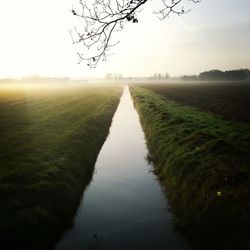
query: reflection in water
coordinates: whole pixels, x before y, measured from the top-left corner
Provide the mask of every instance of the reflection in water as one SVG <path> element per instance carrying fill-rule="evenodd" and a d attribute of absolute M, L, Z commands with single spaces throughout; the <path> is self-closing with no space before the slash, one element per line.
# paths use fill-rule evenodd
<path fill-rule="evenodd" d="M 116 112 L 110 129 L 110 133 L 98 157 L 95 168 L 95 174 L 91 183 L 85 194 L 78 212 L 75 219 L 73 228 L 66 232 L 62 239 L 58 244 L 56 250 L 82 250 L 86 249 L 115 250 L 147 250 L 176 249 L 181 250 L 188 249 L 174 232 L 171 222 L 171 214 L 168 212 L 165 198 L 155 177 L 151 172 L 146 159 L 147 151 L 143 132 L 140 124 L 138 115 L 133 106 L 128 87 L 125 88 L 121 101 Z"/>

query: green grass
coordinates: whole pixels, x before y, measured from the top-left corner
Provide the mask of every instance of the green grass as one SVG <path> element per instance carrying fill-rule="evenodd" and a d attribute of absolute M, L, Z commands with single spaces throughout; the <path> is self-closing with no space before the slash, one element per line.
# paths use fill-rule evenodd
<path fill-rule="evenodd" d="M 1 246 L 5 249 L 28 249 L 49 249 L 64 230 L 71 225 L 72 220 L 84 189 L 91 179 L 95 162 L 100 149 L 104 142 L 108 133 L 112 118 L 118 104 L 122 89 L 121 87 L 100 87 L 94 87 L 41 89 L 34 91 L 27 89 L 0 89 L 0 136 L 1 140 L 0 147 L 0 236 Z"/>
<path fill-rule="evenodd" d="M 161 95 L 142 87 L 132 86 L 130 88 L 135 105 L 139 113 L 150 151 L 149 159 L 155 163 L 155 173 L 159 176 L 176 218 L 176 228 L 183 232 L 190 241 L 194 248 L 201 249 L 219 249 L 231 250 L 250 249 L 250 180 L 249 176 L 250 170 L 250 125 L 246 123 L 240 123 L 223 120 L 220 116 L 191 107 L 182 105 L 168 99 Z"/>

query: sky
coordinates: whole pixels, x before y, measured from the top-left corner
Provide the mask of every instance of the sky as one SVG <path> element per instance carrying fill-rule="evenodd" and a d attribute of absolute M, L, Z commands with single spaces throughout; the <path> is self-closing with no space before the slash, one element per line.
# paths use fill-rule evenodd
<path fill-rule="evenodd" d="M 112 49 L 112 55 L 108 57 L 108 61 L 100 63 L 95 69 L 91 69 L 84 64 L 78 65 L 78 59 L 76 55 L 76 49 L 73 45 L 68 31 L 74 27 L 76 21 L 70 11 L 76 0 L 14 0 L 6 1 L 0 0 L 0 78 L 9 77 L 19 77 L 31 75 L 38 75 L 56 77 L 74 77 L 78 78 L 91 77 L 101 77 L 108 73 L 120 73 L 126 76 L 149 76 L 155 73 L 168 73 L 172 76 L 177 76 L 185 74 L 194 74 L 211 69 L 227 70 L 241 68 L 250 68 L 250 0 L 203 0 L 198 4 L 191 4 L 192 11 L 180 17 L 176 16 L 161 21 L 152 12 L 160 7 L 162 0 L 149 0 L 142 12 L 138 14 L 139 23 L 126 25 L 123 31 L 114 34 L 113 41 L 120 41 L 120 43 Z"/>

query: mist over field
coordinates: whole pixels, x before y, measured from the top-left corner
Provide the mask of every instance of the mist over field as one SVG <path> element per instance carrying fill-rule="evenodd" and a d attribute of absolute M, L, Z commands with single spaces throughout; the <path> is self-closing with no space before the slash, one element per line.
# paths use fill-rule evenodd
<path fill-rule="evenodd" d="M 114 249 L 125 250 L 250 250 L 250 31 L 250 2 L 243 0 L 154 0 L 133 0 L 47 1 L 15 0 L 0 3 L 0 27 L 1 31 L 0 56 L 0 236 L 1 248 L 5 250 L 110 250 Z"/>

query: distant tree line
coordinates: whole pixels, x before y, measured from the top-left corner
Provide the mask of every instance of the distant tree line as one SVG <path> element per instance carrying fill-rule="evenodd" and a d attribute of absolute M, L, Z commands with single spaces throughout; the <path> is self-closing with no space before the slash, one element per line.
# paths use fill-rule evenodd
<path fill-rule="evenodd" d="M 111 81 L 121 81 L 123 78 L 122 74 L 118 73 L 113 73 L 115 74 L 109 73 L 108 72 L 105 76 L 106 80 Z"/>
<path fill-rule="evenodd" d="M 185 75 L 180 79 L 185 80 L 203 80 L 210 81 L 214 80 L 229 81 L 236 81 L 234 80 L 243 81 L 250 80 L 250 70 L 248 69 L 239 69 L 237 70 L 224 71 L 216 70 L 212 70 L 203 72 L 198 75 Z"/>
<path fill-rule="evenodd" d="M 167 73 L 161 74 L 163 73 L 154 73 L 154 75 L 149 77 L 148 79 L 151 80 L 161 80 L 159 81 L 163 80 L 167 80 L 170 79 L 170 75 Z"/>

